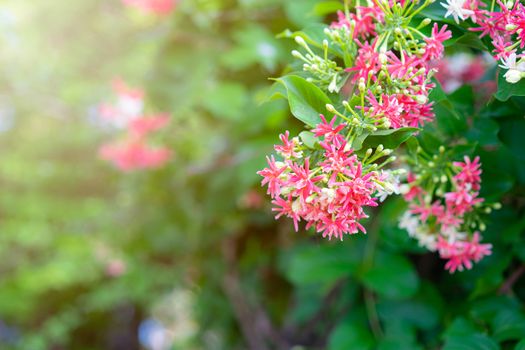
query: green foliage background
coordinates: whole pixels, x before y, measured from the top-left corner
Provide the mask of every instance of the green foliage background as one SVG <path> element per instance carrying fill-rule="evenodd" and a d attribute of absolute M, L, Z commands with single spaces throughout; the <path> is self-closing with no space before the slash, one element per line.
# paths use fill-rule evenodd
<path fill-rule="evenodd" d="M 286 100 L 270 98 L 275 91 L 267 77 L 280 77 L 291 60 L 292 40 L 274 38 L 285 29 L 298 30 L 331 20 L 325 14 L 339 6 L 337 1 L 247 0 L 181 0 L 173 15 L 161 19 L 124 8 L 118 0 L 67 0 L 28 1 L 4 0 L 0 6 L 1 45 L 0 119 L 15 111 L 14 126 L 0 136 L 0 349 L 139 349 L 138 331 L 141 321 L 154 316 L 176 334 L 172 349 L 353 349 L 525 349 L 525 155 L 525 86 L 498 81 L 498 93 L 488 101 L 468 85 L 447 96 L 435 90 L 437 123 L 418 135 L 419 145 L 432 150 L 443 143 L 458 154 L 478 154 L 482 157 L 484 197 L 504 204 L 501 210 L 491 213 L 484 239 L 494 244 L 494 253 L 470 271 L 448 275 L 438 257 L 419 248 L 396 223 L 405 206 L 400 198 L 391 198 L 366 222 L 370 234 L 351 237 L 342 242 L 326 242 L 311 232 L 293 233 L 291 222 L 274 220 L 255 171 L 262 169 L 279 133 L 287 129 L 296 134 L 303 124 L 292 118 Z M 110 97 L 109 81 L 116 75 L 147 89 L 147 107 L 153 111 L 168 111 L 173 123 L 161 137 L 175 151 L 175 158 L 165 169 L 122 175 L 97 158 L 98 146 L 112 137 L 88 121 L 96 105 Z M 467 34 L 448 50 L 478 49 L 485 44 Z M 114 278 L 106 271 L 112 261 L 124 262 L 126 271 Z M 438 17 L 444 15 L 438 5 L 425 15 Z"/>

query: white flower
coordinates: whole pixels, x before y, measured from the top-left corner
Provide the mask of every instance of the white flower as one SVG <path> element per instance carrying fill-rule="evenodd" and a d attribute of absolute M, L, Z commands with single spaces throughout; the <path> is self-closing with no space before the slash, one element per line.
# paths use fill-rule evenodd
<path fill-rule="evenodd" d="M 406 211 L 401 218 L 399 222 L 399 228 L 406 229 L 410 236 L 413 237 L 416 233 L 419 226 L 419 222 L 418 218 L 414 216 L 408 211 Z"/>
<path fill-rule="evenodd" d="M 430 251 L 435 251 L 437 247 L 436 248 L 437 242 L 437 237 L 435 234 L 431 234 L 427 232 L 419 232 L 416 236 L 417 239 L 420 246 L 427 248 Z"/>
<path fill-rule="evenodd" d="M 508 70 L 504 76 L 507 82 L 514 84 L 521 80 L 524 74 L 525 70 L 525 62 L 521 59 L 517 62 L 517 57 L 515 53 L 511 53 L 506 59 L 502 57 L 502 64 L 500 64 L 500 67 Z"/>
<path fill-rule="evenodd" d="M 387 171 L 383 171 L 383 175 L 385 175 L 385 178 L 382 184 L 377 187 L 377 192 L 376 196 L 379 198 L 380 202 L 383 202 L 387 196 L 394 194 L 400 194 L 400 180 L 398 175 L 394 175 L 391 171 L 385 170 Z"/>
<path fill-rule="evenodd" d="M 525 62 L 521 59 L 517 62 L 517 57 L 515 53 L 511 53 L 506 59 L 502 57 L 502 64 L 499 65 L 501 68 L 519 70 L 517 71 L 525 72 Z"/>
<path fill-rule="evenodd" d="M 504 75 L 505 78 L 508 83 L 514 84 L 520 81 L 522 77 L 523 72 L 513 69 L 509 69 Z"/>
<path fill-rule="evenodd" d="M 337 80 L 338 76 L 339 75 L 335 74 L 331 82 L 328 87 L 328 91 L 332 93 L 338 93 L 340 89 L 339 88 L 337 84 Z"/>
<path fill-rule="evenodd" d="M 446 3 L 440 3 L 447 11 L 445 17 L 452 15 L 456 23 L 459 23 L 459 19 L 463 20 L 470 15 L 474 15 L 474 11 L 462 7 L 465 5 L 466 0 L 446 0 Z"/>
<path fill-rule="evenodd" d="M 452 243 L 456 241 L 464 240 L 467 236 L 466 233 L 457 231 L 454 227 L 451 226 L 444 229 L 441 232 L 443 236 L 447 237 L 449 242 Z"/>

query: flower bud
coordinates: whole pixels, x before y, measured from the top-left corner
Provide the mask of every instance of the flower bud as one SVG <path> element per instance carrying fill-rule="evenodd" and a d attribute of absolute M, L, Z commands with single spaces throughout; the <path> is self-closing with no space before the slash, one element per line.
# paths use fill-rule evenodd
<path fill-rule="evenodd" d="M 304 39 L 300 36 L 297 36 L 293 39 L 297 42 L 296 43 L 300 45 L 300 46 L 307 47 L 307 44 Z"/>
<path fill-rule="evenodd" d="M 507 82 L 513 84 L 514 84 L 520 81 L 522 77 L 522 72 L 516 69 L 509 69 L 505 74 L 504 76 Z"/>
<path fill-rule="evenodd" d="M 417 103 L 422 105 L 426 103 L 427 103 L 428 99 L 427 96 L 423 95 L 417 95 L 416 98 L 415 97 Z"/>
<path fill-rule="evenodd" d="M 431 23 L 431 19 L 429 18 L 425 18 L 421 23 L 422 28 L 424 26 L 426 26 Z"/>

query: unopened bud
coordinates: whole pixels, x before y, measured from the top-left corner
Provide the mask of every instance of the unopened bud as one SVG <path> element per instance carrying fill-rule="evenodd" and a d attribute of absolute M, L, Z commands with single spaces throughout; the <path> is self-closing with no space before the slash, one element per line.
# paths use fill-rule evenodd
<path fill-rule="evenodd" d="M 417 103 L 422 105 L 426 103 L 427 103 L 428 99 L 427 96 L 423 95 L 417 95 L 416 97 L 416 101 Z"/>
<path fill-rule="evenodd" d="M 304 39 L 300 36 L 297 36 L 293 39 L 295 39 L 296 43 L 300 45 L 300 46 L 307 47 L 307 45 Z"/>
<path fill-rule="evenodd" d="M 332 113 L 335 113 L 336 111 L 335 107 L 334 106 L 330 104 L 326 104 L 326 110 Z"/>
<path fill-rule="evenodd" d="M 294 49 L 291 53 L 293 57 L 294 56 L 296 58 L 301 58 L 303 57 L 301 53 L 299 51 L 295 50 Z"/>
<path fill-rule="evenodd" d="M 431 19 L 430 18 L 426 18 L 421 22 L 421 26 L 426 26 L 431 23 Z"/>

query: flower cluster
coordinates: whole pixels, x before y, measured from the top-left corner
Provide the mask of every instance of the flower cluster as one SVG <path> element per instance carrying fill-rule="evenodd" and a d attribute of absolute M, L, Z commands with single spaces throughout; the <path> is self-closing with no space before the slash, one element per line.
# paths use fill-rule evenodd
<path fill-rule="evenodd" d="M 139 169 L 158 168 L 164 165 L 171 158 L 171 151 L 166 147 L 161 147 L 150 145 L 149 138 L 153 133 L 166 127 L 169 122 L 169 116 L 165 114 L 151 115 L 143 115 L 143 99 L 144 93 L 139 89 L 130 88 L 121 80 L 116 80 L 113 85 L 117 98 L 115 104 L 103 104 L 100 108 L 101 118 L 116 128 L 124 130 L 124 136 L 116 142 L 112 142 L 104 145 L 100 148 L 99 153 L 101 158 L 112 163 L 119 169 L 123 171 L 130 171 Z"/>
<path fill-rule="evenodd" d="M 99 106 L 99 114 L 103 123 L 111 127 L 121 129 L 126 128 L 130 121 L 138 117 L 143 113 L 144 105 L 144 91 L 141 89 L 128 86 L 120 77 L 113 80 L 112 85 L 113 91 L 116 96 L 115 103 L 112 104 L 104 103 Z"/>
<path fill-rule="evenodd" d="M 410 236 L 418 240 L 420 245 L 432 251 L 438 251 L 441 258 L 448 260 L 444 267 L 451 272 L 461 271 L 465 268 L 470 269 L 473 262 L 477 262 L 487 255 L 491 255 L 491 244 L 480 244 L 480 236 L 478 230 L 469 235 L 469 230 L 478 229 L 482 231 L 486 228 L 479 216 L 484 200 L 479 195 L 481 181 L 480 177 L 481 171 L 478 156 L 473 161 L 465 155 L 464 162 L 454 162 L 450 165 L 444 160 L 440 166 L 435 159 L 426 163 L 427 171 L 420 172 L 417 176 L 410 173 L 403 191 L 405 200 L 409 203 L 409 208 L 401 218 L 399 226 L 407 230 Z M 485 206 L 485 211 L 491 211 L 491 207 Z M 444 174 L 439 176 L 440 171 Z"/>
<path fill-rule="evenodd" d="M 455 90 L 466 83 L 480 85 L 479 83 L 485 74 L 490 64 L 483 56 L 475 55 L 464 53 L 460 53 L 451 55 L 438 61 L 435 66 L 437 69 L 436 78 L 440 83 L 444 91 L 448 93 Z"/>
<path fill-rule="evenodd" d="M 524 53 L 518 53 L 516 50 L 525 48 L 525 6 L 519 1 L 492 1 L 490 8 L 484 1 L 474 0 L 447 0 L 443 5 L 447 10 L 446 16 L 452 15 L 456 22 L 469 19 L 475 24 L 473 31 L 480 32 L 480 36 L 483 37 L 488 35 L 491 39 L 493 47 L 493 54 L 496 59 L 502 61 L 501 67 L 507 70 L 504 76 L 509 83 L 516 83 L 522 79 L 525 75 L 525 64 Z"/>
<path fill-rule="evenodd" d="M 322 233 L 323 237 L 343 239 L 343 234 L 353 234 L 366 231 L 359 221 L 367 217 L 363 208 L 377 206 L 379 197 L 383 197 L 396 191 L 395 176 L 388 171 L 379 170 L 383 166 L 394 159 L 390 157 L 379 166 L 373 162 L 389 155 L 390 151 L 380 146 L 374 152 L 370 148 L 362 159 L 355 154 L 341 132 L 348 126 L 344 124 L 335 125 L 336 117 L 330 123 L 321 115 L 322 122 L 311 131 L 320 139 L 317 151 L 306 157 L 304 154 L 308 149 L 298 137 L 290 138 L 289 131 L 279 136 L 283 144 L 275 145 L 275 151 L 284 159 L 277 162 L 273 156 L 267 157 L 268 167 L 257 173 L 263 176 L 262 184 L 268 187 L 268 193 L 273 199 L 274 209 L 277 213 L 276 219 L 283 216 L 293 219 L 296 231 L 301 220 L 307 223 L 306 228 L 314 227 L 317 232 Z"/>
<path fill-rule="evenodd" d="M 175 0 L 121 0 L 127 6 L 134 7 L 141 10 L 145 12 L 153 13 L 159 15 L 166 15 L 171 13 L 174 9 L 177 1 Z"/>
<path fill-rule="evenodd" d="M 417 28 L 412 25 L 413 18 L 432 1 L 367 1 L 365 6 L 356 6 L 353 11 L 339 12 L 337 21 L 324 31 L 328 38 L 323 41 L 323 54 L 318 54 L 298 35 L 295 40 L 307 51 L 304 55 L 297 51 L 292 52 L 294 56 L 304 61 L 303 69 L 309 74 L 309 81 L 314 82 L 331 92 L 339 92 L 343 87 L 351 91 L 350 101 L 354 95 L 360 103 L 355 106 L 360 110 L 362 123 L 382 129 L 420 126 L 433 119 L 432 105 L 427 98 L 433 86 L 431 78 L 433 74 L 432 63 L 443 56 L 444 49 L 443 42 L 452 36 L 446 25 L 440 28 L 435 23 L 429 36 L 424 35 L 419 29 L 430 24 L 430 20 L 423 20 Z M 330 52 L 335 50 L 343 52 L 343 57 L 346 67 L 339 67 L 335 61 L 330 58 Z"/>

